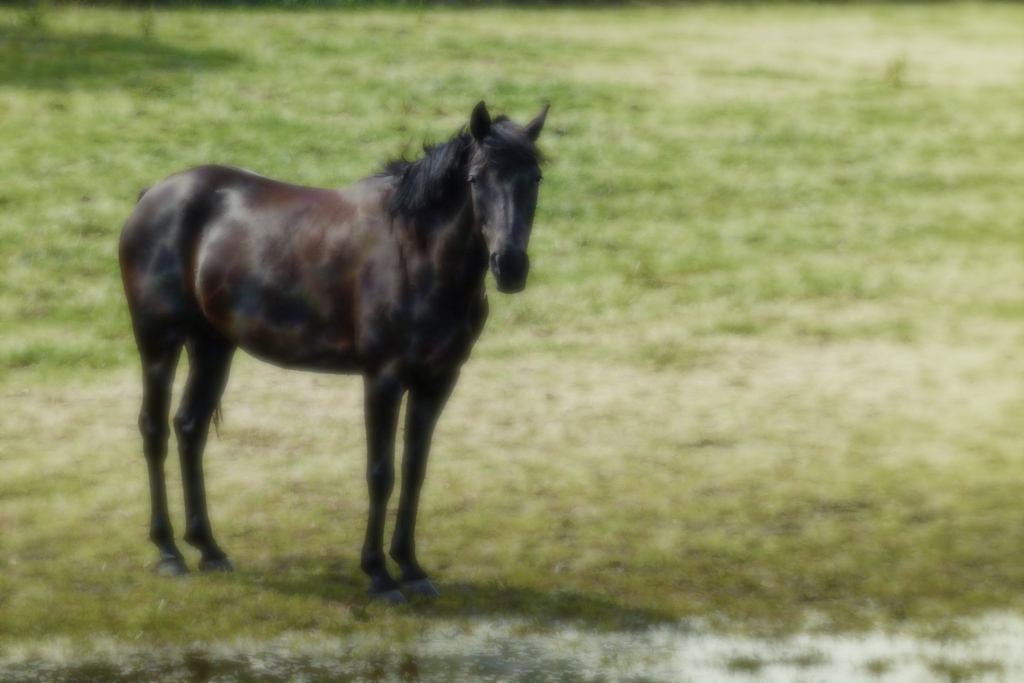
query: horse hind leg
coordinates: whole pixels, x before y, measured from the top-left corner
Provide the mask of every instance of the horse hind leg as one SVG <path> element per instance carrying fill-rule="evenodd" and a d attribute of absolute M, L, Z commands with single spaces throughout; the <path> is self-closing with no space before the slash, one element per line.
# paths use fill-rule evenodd
<path fill-rule="evenodd" d="M 150 539 L 158 547 L 160 558 L 156 566 L 157 572 L 162 575 L 173 576 L 187 574 L 188 570 L 184 560 L 174 541 L 174 536 L 168 508 L 164 467 L 168 449 L 169 431 L 168 418 L 173 381 L 182 346 L 181 340 L 173 337 L 139 334 L 138 345 L 142 363 L 143 377 L 143 398 L 139 421 L 150 486 L 151 510 Z"/>
<path fill-rule="evenodd" d="M 233 565 L 214 539 L 208 513 L 202 464 L 202 460 L 211 422 L 225 389 L 235 348 L 232 344 L 210 329 L 191 336 L 186 344 L 190 367 L 181 403 L 173 421 L 177 438 L 182 475 L 185 502 L 186 524 L 185 541 L 201 552 L 200 571 L 233 571 Z"/>

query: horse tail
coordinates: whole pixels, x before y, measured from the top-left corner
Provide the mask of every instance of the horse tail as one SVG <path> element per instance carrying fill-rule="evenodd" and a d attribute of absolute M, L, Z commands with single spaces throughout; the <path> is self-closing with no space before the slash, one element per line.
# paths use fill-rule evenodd
<path fill-rule="evenodd" d="M 223 416 L 222 405 L 219 399 L 216 405 L 212 416 L 212 420 L 217 438 L 219 439 L 219 427 L 223 420 Z"/>

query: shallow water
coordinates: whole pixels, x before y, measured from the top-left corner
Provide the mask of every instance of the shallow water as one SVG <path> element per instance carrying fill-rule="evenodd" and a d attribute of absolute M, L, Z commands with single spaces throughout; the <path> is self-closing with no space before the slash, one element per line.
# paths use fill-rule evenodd
<path fill-rule="evenodd" d="M 392 654 L 365 654 L 387 649 L 376 643 L 298 635 L 269 643 L 238 643 L 164 653 L 128 649 L 119 644 L 99 642 L 84 656 L 59 643 L 23 647 L 0 661 L 0 681 L 136 682 L 179 681 L 188 683 L 369 682 L 420 682 L 454 683 L 462 681 L 592 683 L 730 682 L 735 681 L 807 682 L 1024 681 L 1024 619 L 1007 615 L 957 623 L 957 638 L 921 637 L 910 632 L 851 635 L 802 634 L 775 640 L 717 634 L 698 626 L 653 628 L 639 633 L 596 633 L 570 628 L 527 634 L 528 626 L 512 621 L 481 622 L 467 629 L 440 629 Z"/>

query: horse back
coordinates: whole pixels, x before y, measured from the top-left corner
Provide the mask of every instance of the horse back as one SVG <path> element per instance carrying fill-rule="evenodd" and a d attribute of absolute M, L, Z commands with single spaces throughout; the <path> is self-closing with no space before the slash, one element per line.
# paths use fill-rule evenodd
<path fill-rule="evenodd" d="M 280 365 L 345 370 L 358 366 L 363 291 L 369 283 L 378 295 L 392 285 L 373 274 L 395 271 L 397 253 L 384 223 L 382 188 L 370 180 L 339 192 L 291 185 L 229 167 L 203 166 L 169 177 L 145 193 L 121 234 L 121 268 L 134 320 L 161 311 L 167 323 L 202 319 L 228 339 L 257 356 Z"/>

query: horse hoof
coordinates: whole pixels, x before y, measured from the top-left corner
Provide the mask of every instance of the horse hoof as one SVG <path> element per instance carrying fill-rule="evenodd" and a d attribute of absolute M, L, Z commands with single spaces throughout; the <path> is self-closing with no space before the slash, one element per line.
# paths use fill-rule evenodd
<path fill-rule="evenodd" d="M 400 589 L 394 589 L 375 593 L 371 593 L 370 598 L 372 602 L 395 605 L 404 604 L 408 602 Z"/>
<path fill-rule="evenodd" d="M 199 564 L 200 571 L 205 572 L 234 572 L 234 566 L 227 557 L 209 560 L 201 560 Z"/>
<path fill-rule="evenodd" d="M 163 577 L 174 577 L 187 575 L 189 571 L 183 559 L 176 557 L 165 557 L 158 561 L 155 567 L 156 574 Z"/>
<path fill-rule="evenodd" d="M 422 579 L 408 582 L 402 583 L 402 592 L 410 596 L 419 596 L 433 598 L 440 597 L 440 593 L 432 584 L 428 579 Z"/>

